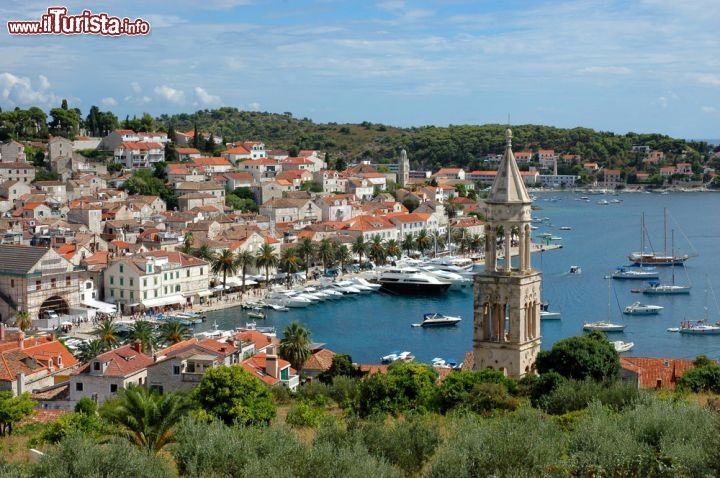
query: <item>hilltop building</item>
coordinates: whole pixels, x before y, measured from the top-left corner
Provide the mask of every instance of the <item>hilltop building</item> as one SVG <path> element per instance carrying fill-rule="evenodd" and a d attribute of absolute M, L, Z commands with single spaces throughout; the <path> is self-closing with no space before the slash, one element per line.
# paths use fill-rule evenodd
<path fill-rule="evenodd" d="M 540 348 L 540 296 L 541 274 L 531 267 L 531 201 L 514 157 L 511 144 L 512 133 L 509 128 L 506 133 L 506 150 L 486 202 L 486 242 L 484 271 L 476 276 L 474 288 L 474 316 L 473 359 L 476 369 L 490 368 L 503 371 L 509 377 L 518 379 L 534 373 L 534 364 Z M 514 268 L 510 259 L 512 246 L 518 247 L 518 260 Z"/>

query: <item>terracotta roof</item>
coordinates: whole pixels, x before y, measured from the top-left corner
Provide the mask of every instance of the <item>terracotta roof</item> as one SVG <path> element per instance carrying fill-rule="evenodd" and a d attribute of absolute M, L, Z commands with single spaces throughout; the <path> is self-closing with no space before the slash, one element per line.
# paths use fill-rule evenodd
<path fill-rule="evenodd" d="M 44 336 L 40 337 L 33 337 L 23 340 L 23 345 L 21 349 L 17 340 L 0 343 L 0 380 L 15 380 L 17 373 L 21 372 L 28 376 L 40 371 L 45 372 L 49 371 L 50 362 L 52 359 L 53 371 L 61 370 L 76 366 L 78 362 L 62 343 L 56 340 L 51 336 Z M 62 366 L 59 365 L 59 357 L 62 361 Z"/>
<path fill-rule="evenodd" d="M 280 379 L 269 375 L 266 370 L 266 355 L 264 352 L 255 355 L 243 361 L 240 365 L 245 369 L 253 374 L 257 378 L 270 385 L 274 385 L 280 382 Z M 278 357 L 277 359 L 278 363 L 278 369 L 281 370 L 287 368 L 290 370 L 290 375 L 294 375 L 296 373 L 294 369 L 291 368 L 289 362 Z"/>
<path fill-rule="evenodd" d="M 96 361 L 99 361 L 107 364 L 103 376 L 125 377 L 132 375 L 144 369 L 154 362 L 153 358 L 145 354 L 134 349 L 132 345 L 125 345 L 99 355 L 90 362 L 84 365 L 74 373 L 75 375 L 88 374 L 91 370 L 91 364 Z"/>
<path fill-rule="evenodd" d="M 322 348 L 312 353 L 308 359 L 303 366 L 303 370 L 315 370 L 326 371 L 331 367 L 333 358 L 336 354 L 332 351 L 328 349 Z"/>
<path fill-rule="evenodd" d="M 659 385 L 665 389 L 674 389 L 677 379 L 681 377 L 687 370 L 693 368 L 693 360 L 685 359 L 660 358 L 642 357 L 630 357 L 620 356 L 620 362 L 621 368 L 637 375 L 639 380 L 638 385 L 640 389 L 655 389 Z"/>

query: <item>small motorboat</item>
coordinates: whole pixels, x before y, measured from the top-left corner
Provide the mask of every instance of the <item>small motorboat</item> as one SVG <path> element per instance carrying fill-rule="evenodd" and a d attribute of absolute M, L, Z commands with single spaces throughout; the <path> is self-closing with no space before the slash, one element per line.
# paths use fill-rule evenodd
<path fill-rule="evenodd" d="M 581 267 L 576 265 L 572 265 L 569 270 L 569 273 L 572 274 L 578 274 L 582 273 L 582 271 Z"/>
<path fill-rule="evenodd" d="M 422 323 L 416 323 L 411 325 L 414 327 L 430 327 L 449 326 L 453 326 L 460 322 L 463 319 L 459 316 L 452 316 L 439 313 L 427 313 L 424 314 Z"/>
<path fill-rule="evenodd" d="M 597 322 L 592 322 L 583 324 L 583 329 L 587 331 L 594 331 L 594 330 L 606 332 L 621 332 L 625 329 L 626 325 L 604 321 Z"/>
<path fill-rule="evenodd" d="M 614 340 L 616 341 L 611 341 L 611 343 L 616 351 L 617 352 L 619 353 L 626 352 L 630 350 L 634 347 L 634 342 L 630 342 L 619 340 Z"/>
<path fill-rule="evenodd" d="M 247 316 L 252 318 L 259 319 L 265 319 L 266 317 L 266 313 L 260 310 L 252 310 L 248 312 L 247 311 Z"/>
<path fill-rule="evenodd" d="M 394 351 L 389 354 L 381 357 L 381 363 L 387 364 L 399 361 L 403 361 L 408 362 L 412 361 L 416 358 L 409 351 L 405 351 L 401 352 L 397 351 Z"/>
<path fill-rule="evenodd" d="M 644 304 L 640 302 L 635 302 L 628 306 L 623 309 L 623 313 L 629 315 L 647 315 L 658 314 L 665 307 L 656 305 L 648 304 Z"/>

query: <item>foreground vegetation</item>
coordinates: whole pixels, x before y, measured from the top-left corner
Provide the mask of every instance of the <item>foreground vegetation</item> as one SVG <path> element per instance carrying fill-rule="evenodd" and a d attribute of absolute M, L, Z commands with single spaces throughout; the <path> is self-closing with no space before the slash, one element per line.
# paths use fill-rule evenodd
<path fill-rule="evenodd" d="M 437 371 L 424 364 L 400 363 L 391 365 L 387 374 L 363 375 L 346 355 L 336 355 L 331 368 L 293 394 L 283 387 L 269 389 L 253 375 L 236 366 L 210 369 L 192 393 L 156 395 L 136 386 L 127 390 L 99 408 L 88 398 L 52 425 L 31 425 L 17 428 L 15 435 L 0 439 L 0 477 L 74 477 L 78 476 L 151 477 L 271 476 L 276 477 L 575 477 L 719 477 L 720 416 L 716 409 L 686 398 L 683 391 L 716 391 L 720 367 L 702 356 L 678 384 L 678 392 L 642 393 L 617 381 L 618 356 L 603 334 L 594 333 L 561 341 L 538 358 L 539 375 L 514 382 L 495 370 L 452 372 L 439 384 Z M 28 463 L 23 452 L 30 445 L 46 453 L 37 463 Z"/>

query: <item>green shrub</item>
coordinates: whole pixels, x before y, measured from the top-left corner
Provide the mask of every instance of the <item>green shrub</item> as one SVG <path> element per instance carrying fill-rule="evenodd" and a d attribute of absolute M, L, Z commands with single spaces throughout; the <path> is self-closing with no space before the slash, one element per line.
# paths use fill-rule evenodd
<path fill-rule="evenodd" d="M 301 401 L 291 407 L 286 418 L 286 423 L 293 428 L 299 428 L 304 427 L 315 428 L 319 426 L 325 414 L 323 410 L 313 406 L 304 401 Z"/>
<path fill-rule="evenodd" d="M 135 447 L 124 440 L 112 440 L 104 444 L 100 444 L 85 437 L 80 434 L 73 434 L 62 439 L 55 448 L 49 450 L 43 458 L 36 464 L 29 467 L 31 477 L 44 478 L 108 477 L 119 478 L 136 478 L 141 477 L 164 478 L 170 478 L 174 476 L 171 466 L 166 460 L 158 456 Z"/>
<path fill-rule="evenodd" d="M 302 400 L 321 406 L 329 405 L 330 399 L 330 390 L 329 386 L 318 381 L 311 381 L 298 388 L 296 395 L 298 399 Z"/>

